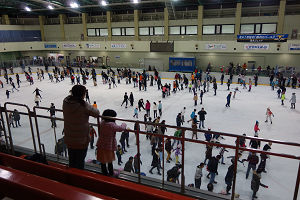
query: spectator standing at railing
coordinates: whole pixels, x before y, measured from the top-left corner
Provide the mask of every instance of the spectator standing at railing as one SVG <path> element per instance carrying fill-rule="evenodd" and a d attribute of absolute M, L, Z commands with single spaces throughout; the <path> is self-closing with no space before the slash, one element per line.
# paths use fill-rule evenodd
<path fill-rule="evenodd" d="M 66 97 L 63 102 L 64 127 L 65 138 L 65 142 L 68 148 L 69 158 L 69 167 L 84 169 L 84 162 L 86 155 L 88 146 L 90 141 L 89 134 L 90 129 L 89 122 L 89 116 L 98 117 L 99 115 L 99 111 L 86 102 L 84 100 L 86 89 L 84 86 L 78 85 L 74 85 L 71 91 L 72 94 Z"/>
<path fill-rule="evenodd" d="M 13 116 L 14 122 L 15 120 L 16 127 L 21 126 L 20 123 L 20 115 L 18 110 L 16 109 L 14 109 Z"/>
<path fill-rule="evenodd" d="M 109 175 L 112 176 L 113 174 L 113 166 L 112 162 L 115 160 L 115 156 L 114 151 L 116 151 L 117 144 L 116 139 L 116 132 L 126 131 L 126 124 L 124 123 L 120 126 L 115 123 L 115 120 L 111 119 L 109 119 L 103 118 L 99 126 L 100 131 L 101 129 L 101 134 L 99 134 L 99 137 L 97 143 L 97 159 L 101 164 L 102 173 L 105 175 Z M 108 109 L 103 112 L 102 116 L 105 117 L 116 117 L 117 113 L 113 110 Z M 108 166 L 108 170 L 107 172 L 107 168 Z"/>

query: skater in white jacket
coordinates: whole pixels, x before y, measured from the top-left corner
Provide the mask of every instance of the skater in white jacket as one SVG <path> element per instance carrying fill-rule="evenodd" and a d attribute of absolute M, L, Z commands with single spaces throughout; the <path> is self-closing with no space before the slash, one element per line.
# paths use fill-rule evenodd
<path fill-rule="evenodd" d="M 291 104 L 291 109 L 295 109 L 296 98 L 296 94 L 294 93 L 292 93 L 292 96 L 290 100 Z"/>

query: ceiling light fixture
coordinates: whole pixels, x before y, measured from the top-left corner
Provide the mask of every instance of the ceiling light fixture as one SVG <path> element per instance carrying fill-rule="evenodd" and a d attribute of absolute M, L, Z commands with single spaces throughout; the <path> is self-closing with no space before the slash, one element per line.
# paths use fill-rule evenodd
<path fill-rule="evenodd" d="M 31 7 L 30 9 L 27 5 L 25 8 L 26 11 L 30 12 L 31 11 Z"/>
<path fill-rule="evenodd" d="M 78 3 L 74 2 L 73 2 L 71 3 L 70 4 L 71 8 L 78 8 L 79 7 Z"/>
<path fill-rule="evenodd" d="M 102 6 L 106 6 L 107 4 L 108 3 L 104 0 L 102 0 L 101 3 Z"/>
<path fill-rule="evenodd" d="M 48 5 L 48 9 L 53 10 L 55 8 L 51 5 Z"/>
<path fill-rule="evenodd" d="M 137 4 L 138 2 L 138 0 L 133 0 L 133 3 Z"/>

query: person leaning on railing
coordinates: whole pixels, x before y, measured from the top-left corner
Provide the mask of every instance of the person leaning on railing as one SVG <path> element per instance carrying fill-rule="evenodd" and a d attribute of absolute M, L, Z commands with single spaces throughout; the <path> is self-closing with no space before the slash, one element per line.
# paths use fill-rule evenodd
<path fill-rule="evenodd" d="M 86 88 L 81 85 L 74 85 L 71 91 L 72 95 L 66 97 L 63 102 L 64 129 L 64 135 L 65 133 L 64 141 L 68 148 L 69 160 L 69 167 L 71 167 L 80 169 L 84 169 L 84 161 L 87 153 L 87 149 L 90 141 L 89 133 L 90 131 L 89 120 L 89 116 L 98 117 L 100 113 L 98 109 L 96 109 L 90 104 L 83 100 L 85 96 L 86 92 Z"/>

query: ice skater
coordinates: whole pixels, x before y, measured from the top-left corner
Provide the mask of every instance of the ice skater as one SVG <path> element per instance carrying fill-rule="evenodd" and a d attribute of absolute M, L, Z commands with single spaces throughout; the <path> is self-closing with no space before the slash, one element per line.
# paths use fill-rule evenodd
<path fill-rule="evenodd" d="M 206 128 L 204 126 L 205 116 L 207 113 L 204 109 L 203 107 L 198 113 L 200 122 L 199 125 L 199 129 L 201 129 L 201 124 L 203 129 L 204 128 Z"/>
<path fill-rule="evenodd" d="M 227 102 L 225 106 L 228 107 L 230 107 L 230 103 L 232 92 L 230 92 L 227 96 L 226 100 L 227 98 Z"/>
<path fill-rule="evenodd" d="M 269 122 L 268 121 L 269 118 L 272 125 L 272 115 L 274 118 L 274 115 L 270 109 L 269 106 L 266 111 L 266 118 L 265 122 Z"/>
<path fill-rule="evenodd" d="M 203 101 L 203 97 L 204 93 L 202 89 L 200 92 L 200 100 L 201 100 L 200 104 L 204 103 L 203 102 L 202 99 Z"/>
<path fill-rule="evenodd" d="M 292 96 L 290 100 L 291 104 L 291 109 L 295 109 L 296 99 L 296 94 L 294 93 L 292 93 Z"/>
<path fill-rule="evenodd" d="M 285 92 L 282 92 L 281 97 L 281 105 L 284 105 L 285 96 Z"/>
<path fill-rule="evenodd" d="M 10 96 L 11 91 L 7 90 L 6 89 L 6 94 L 8 100 L 9 98 L 9 94 Z"/>
<path fill-rule="evenodd" d="M 132 92 L 131 91 L 129 98 L 130 106 L 133 106 L 134 101 L 134 97 Z"/>
<path fill-rule="evenodd" d="M 254 170 L 253 173 L 251 184 L 251 188 L 253 192 L 252 197 L 253 200 L 258 197 L 256 195 L 256 194 L 259 189 L 260 185 L 261 186 L 265 188 L 268 188 L 268 186 L 263 184 L 260 182 L 261 178 L 261 171 L 262 173 L 261 169 L 257 169 L 259 170 Z"/>
<path fill-rule="evenodd" d="M 257 132 L 260 131 L 259 126 L 259 122 L 257 120 L 254 127 L 255 135 L 257 135 Z"/>
<path fill-rule="evenodd" d="M 240 92 L 238 87 L 237 86 L 234 90 L 234 93 L 233 98 L 235 98 L 235 96 L 238 90 Z"/>
<path fill-rule="evenodd" d="M 135 118 L 135 116 L 138 120 L 138 108 L 137 106 L 134 110 L 134 113 L 133 118 Z"/>
<path fill-rule="evenodd" d="M 194 106 L 198 106 L 197 105 L 198 98 L 197 93 L 194 93 L 194 97 L 193 98 L 194 102 Z"/>
<path fill-rule="evenodd" d="M 86 93 L 85 97 L 86 101 L 90 103 L 90 100 L 88 90 L 86 90 Z"/>
<path fill-rule="evenodd" d="M 39 95 L 35 95 L 34 101 L 35 101 L 36 106 L 39 106 L 39 102 L 41 102 L 41 99 Z"/>
<path fill-rule="evenodd" d="M 128 102 L 128 97 L 127 92 L 125 92 L 123 101 L 121 105 L 122 106 L 125 102 L 125 108 L 127 108 Z"/>
<path fill-rule="evenodd" d="M 33 93 L 35 93 L 35 96 L 39 96 L 42 100 L 41 94 L 40 96 L 40 92 L 42 92 L 40 89 L 36 88 Z"/>

